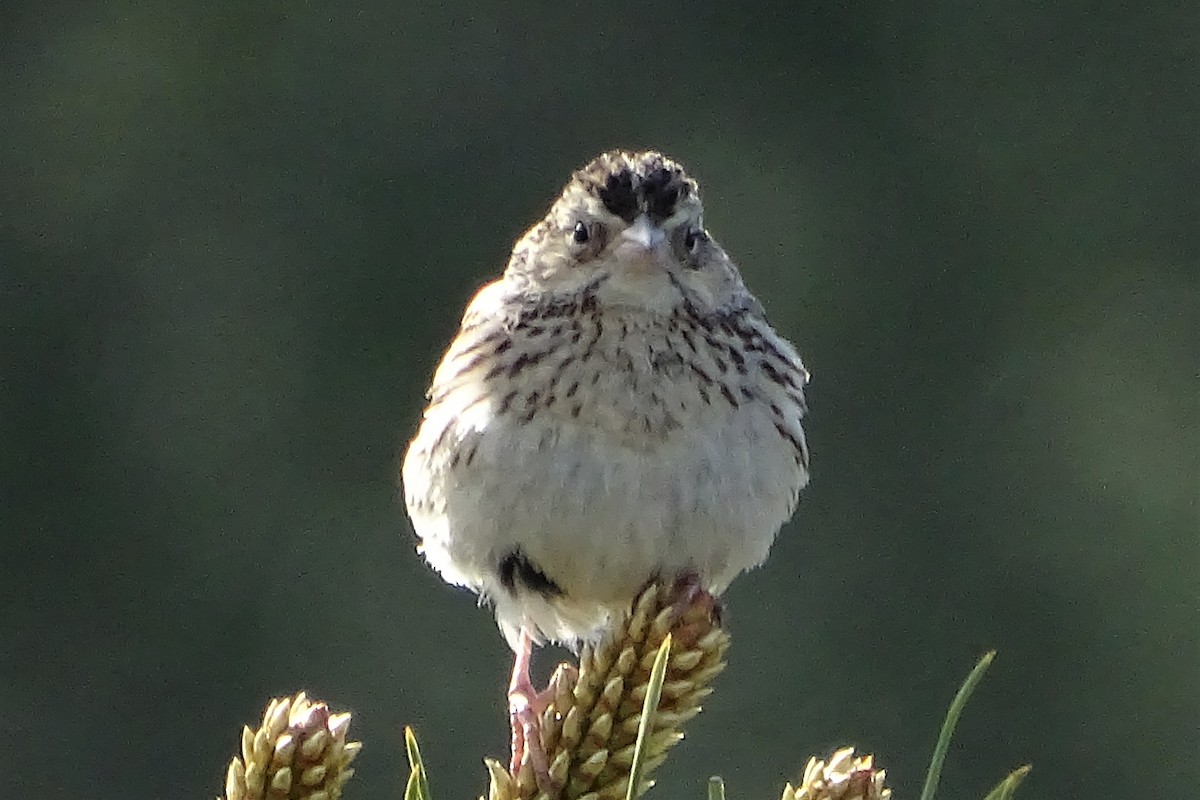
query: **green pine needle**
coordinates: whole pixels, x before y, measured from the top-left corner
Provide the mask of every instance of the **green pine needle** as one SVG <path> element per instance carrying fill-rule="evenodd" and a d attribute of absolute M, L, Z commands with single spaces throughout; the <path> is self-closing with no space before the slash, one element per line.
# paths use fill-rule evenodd
<path fill-rule="evenodd" d="M 408 760 L 410 765 L 410 774 L 405 791 L 404 800 L 431 800 L 426 773 L 414 733 L 411 727 L 405 727 L 405 742 Z"/>
<path fill-rule="evenodd" d="M 966 703 L 996 655 L 996 651 L 992 650 L 984 654 L 963 683 L 948 710 L 942 726 L 920 796 L 920 800 L 933 800 L 952 735 Z"/>
<path fill-rule="evenodd" d="M 711 776 L 708 782 L 708 787 L 707 800 L 725 800 L 725 789 L 722 778 L 718 776 Z"/>
<path fill-rule="evenodd" d="M 1011 800 L 1019 786 L 1031 771 L 1032 766 L 1027 764 L 1018 768 L 1007 776 L 988 793 L 985 800 Z"/>
<path fill-rule="evenodd" d="M 660 646 L 653 665 L 640 719 L 626 794 L 626 800 L 635 800 L 644 766 L 646 743 L 660 699 L 671 647 L 672 636 L 668 633 Z"/>

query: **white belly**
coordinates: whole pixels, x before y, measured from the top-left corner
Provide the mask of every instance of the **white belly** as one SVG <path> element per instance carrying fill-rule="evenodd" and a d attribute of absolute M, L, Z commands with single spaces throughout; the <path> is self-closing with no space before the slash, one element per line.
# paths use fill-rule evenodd
<path fill-rule="evenodd" d="M 721 592 L 737 574 L 761 563 L 782 523 L 789 517 L 808 474 L 796 463 L 795 450 L 780 437 L 770 416 L 754 404 L 707 406 L 666 437 L 620 437 L 556 414 L 542 414 L 527 422 L 512 414 L 496 414 L 491 400 L 445 423 L 456 429 L 458 462 L 429 463 L 429 453 L 417 457 L 419 438 L 405 463 L 405 481 L 412 516 L 427 559 L 448 580 L 480 591 L 496 603 L 497 617 L 508 635 L 523 624 L 554 640 L 585 637 L 632 600 L 637 590 L 657 575 L 671 577 L 682 572 L 696 573 L 709 591 Z M 496 566 L 516 549 L 563 591 L 558 597 L 508 591 L 501 585 Z M 425 499 L 414 504 L 414 492 Z"/>
<path fill-rule="evenodd" d="M 651 579 L 693 572 L 709 591 L 722 592 L 738 573 L 760 564 L 808 478 L 802 418 L 807 374 L 794 351 L 757 318 L 698 319 L 681 314 L 609 313 L 602 319 L 581 310 L 569 317 L 545 315 L 525 325 L 493 312 L 467 324 L 439 366 L 424 421 L 405 458 L 403 473 L 406 502 L 427 559 L 448 581 L 473 588 L 495 604 L 497 618 L 510 641 L 522 626 L 538 637 L 570 641 L 595 633 Z"/>

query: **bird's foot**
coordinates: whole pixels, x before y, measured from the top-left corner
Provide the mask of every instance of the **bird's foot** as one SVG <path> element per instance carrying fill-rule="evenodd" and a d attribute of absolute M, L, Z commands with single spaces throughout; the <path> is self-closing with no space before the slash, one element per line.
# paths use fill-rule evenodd
<path fill-rule="evenodd" d="M 554 694 L 552 686 L 539 693 L 527 679 L 523 685 L 510 686 L 508 697 L 511 728 L 511 749 L 510 772 L 515 778 L 526 760 L 531 765 L 539 789 L 552 796 L 558 791 L 550 776 L 548 759 L 541 737 L 541 716 L 552 701 Z"/>
<path fill-rule="evenodd" d="M 518 640 L 515 663 L 508 690 L 508 698 L 511 728 L 511 744 L 510 773 L 516 779 L 525 761 L 529 762 L 539 789 L 551 796 L 557 795 L 559 788 L 550 777 L 548 759 L 541 737 L 541 716 L 554 699 L 555 689 L 554 681 L 547 689 L 539 692 L 533 685 L 530 675 L 530 666 L 533 641 L 527 629 L 522 629 Z"/>
<path fill-rule="evenodd" d="M 694 572 L 685 572 L 677 575 L 672 584 L 670 594 L 672 601 L 671 607 L 673 616 L 672 627 L 676 638 L 685 642 L 695 638 L 696 632 L 702 627 L 720 626 L 723 614 L 723 605 L 717 597 L 703 587 L 699 575 Z M 694 618 L 700 616 L 707 625 L 699 626 Z"/>

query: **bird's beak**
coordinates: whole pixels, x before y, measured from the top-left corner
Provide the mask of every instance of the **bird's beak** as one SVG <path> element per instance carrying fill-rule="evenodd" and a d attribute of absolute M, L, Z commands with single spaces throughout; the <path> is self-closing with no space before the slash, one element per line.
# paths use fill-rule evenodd
<path fill-rule="evenodd" d="M 634 248 L 642 253 L 643 257 L 648 257 L 661 247 L 666 238 L 665 234 L 662 229 L 652 222 L 646 214 L 642 214 L 628 227 L 621 234 L 621 238 L 626 246 Z"/>

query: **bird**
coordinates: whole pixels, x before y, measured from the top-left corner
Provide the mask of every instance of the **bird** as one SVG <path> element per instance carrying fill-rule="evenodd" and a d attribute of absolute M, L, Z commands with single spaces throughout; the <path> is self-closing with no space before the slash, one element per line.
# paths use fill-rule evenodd
<path fill-rule="evenodd" d="M 603 636 L 650 580 L 683 580 L 715 597 L 739 574 L 761 564 L 809 479 L 809 452 L 802 424 L 810 375 L 793 345 L 774 330 L 728 254 L 705 228 L 699 185 L 678 162 L 656 151 L 610 150 L 574 171 L 545 216 L 517 239 L 501 277 L 478 290 L 433 375 L 422 419 L 400 467 L 404 501 L 425 560 L 450 584 L 467 587 L 493 608 L 499 627 L 516 655 L 508 692 L 514 775 L 527 754 L 540 777 L 546 772 L 535 729 L 545 701 L 528 676 L 532 648 L 550 641 L 575 647 Z"/>

